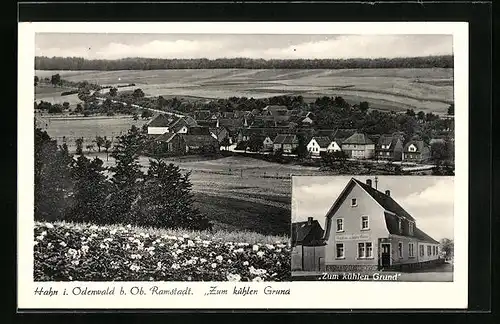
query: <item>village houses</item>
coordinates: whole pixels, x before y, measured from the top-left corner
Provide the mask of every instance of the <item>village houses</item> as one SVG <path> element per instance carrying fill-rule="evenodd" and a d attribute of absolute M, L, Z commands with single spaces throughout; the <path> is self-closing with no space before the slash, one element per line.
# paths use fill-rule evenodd
<path fill-rule="evenodd" d="M 372 158 L 375 154 L 375 145 L 371 139 L 369 139 L 367 135 L 363 133 L 356 132 L 342 142 L 341 147 L 342 151 L 344 151 L 349 158 L 362 159 L 368 159 Z"/>
<path fill-rule="evenodd" d="M 319 261 L 323 258 L 324 260 L 324 246 L 325 244 L 323 239 L 324 231 L 318 221 L 313 219 L 313 217 L 308 217 L 307 221 L 297 222 L 292 223 L 292 250 L 291 257 L 292 271 L 306 269 L 319 269 L 320 267 Z"/>
<path fill-rule="evenodd" d="M 424 162 L 430 160 L 431 153 L 430 146 L 422 140 L 411 140 L 404 145 L 402 156 L 402 160 L 405 162 Z"/>
<path fill-rule="evenodd" d="M 391 135 L 381 135 L 377 142 L 376 149 L 376 158 L 381 160 L 400 161 L 402 160 L 404 138 L 402 135 L 395 134 Z"/>
<path fill-rule="evenodd" d="M 275 152 L 281 150 L 285 153 L 291 153 L 298 147 L 299 143 L 298 138 L 296 134 L 281 134 L 277 135 L 273 142 L 273 149 Z"/>

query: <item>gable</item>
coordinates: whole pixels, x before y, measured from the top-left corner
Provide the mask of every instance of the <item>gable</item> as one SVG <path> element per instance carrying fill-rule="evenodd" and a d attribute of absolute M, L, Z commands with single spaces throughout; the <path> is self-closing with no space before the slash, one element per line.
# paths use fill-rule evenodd
<path fill-rule="evenodd" d="M 335 235 L 336 231 L 335 227 L 337 218 L 343 218 L 348 233 L 356 233 L 358 230 L 361 234 L 360 222 L 362 214 L 368 216 L 370 221 L 370 235 L 376 235 L 381 236 L 388 235 L 388 231 L 385 224 L 383 207 L 374 200 L 364 189 L 351 179 L 347 185 L 332 206 L 326 215 L 325 234 L 324 239 L 329 240 Z M 357 202 L 356 207 L 351 207 L 351 199 L 356 198 Z"/>
<path fill-rule="evenodd" d="M 308 144 L 307 146 L 310 147 L 314 147 L 319 146 L 315 139 L 313 138 Z"/>

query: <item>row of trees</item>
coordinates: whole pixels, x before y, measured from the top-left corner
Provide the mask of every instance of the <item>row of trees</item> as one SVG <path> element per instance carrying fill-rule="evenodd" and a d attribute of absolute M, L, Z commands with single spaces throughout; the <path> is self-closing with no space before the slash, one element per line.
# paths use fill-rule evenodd
<path fill-rule="evenodd" d="M 58 147 L 56 142 L 49 137 L 47 133 L 37 128 L 35 130 L 35 219 L 49 221 L 61 220 L 99 224 L 127 223 L 136 225 L 175 228 L 206 229 L 211 227 L 210 221 L 194 207 L 189 173 L 182 174 L 178 166 L 159 160 L 150 160 L 149 167 L 145 174 L 137 160 L 145 144 L 145 136 L 133 126 L 128 133 L 120 137 L 111 154 L 117 163 L 112 167 L 105 167 L 103 161 L 98 158 L 90 159 L 81 153 L 75 158 L 69 153 L 66 144 Z M 101 139 L 95 139 L 101 143 Z"/>
<path fill-rule="evenodd" d="M 41 70 L 143 70 L 166 69 L 203 69 L 226 68 L 263 69 L 342 69 L 365 68 L 453 68 L 453 55 L 443 56 L 364 59 L 360 58 L 346 59 L 269 59 L 271 60 L 246 58 L 194 59 L 167 59 L 145 58 L 127 58 L 115 60 L 108 60 L 98 59 L 90 60 L 79 57 L 47 57 L 39 56 L 35 57 L 35 68 Z"/>

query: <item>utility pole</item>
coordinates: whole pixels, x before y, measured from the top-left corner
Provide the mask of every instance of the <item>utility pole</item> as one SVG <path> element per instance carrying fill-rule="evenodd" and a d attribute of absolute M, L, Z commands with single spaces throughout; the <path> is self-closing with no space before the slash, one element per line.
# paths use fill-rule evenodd
<path fill-rule="evenodd" d="M 374 179 L 375 185 L 375 189 L 378 190 L 378 178 L 376 175 Z"/>

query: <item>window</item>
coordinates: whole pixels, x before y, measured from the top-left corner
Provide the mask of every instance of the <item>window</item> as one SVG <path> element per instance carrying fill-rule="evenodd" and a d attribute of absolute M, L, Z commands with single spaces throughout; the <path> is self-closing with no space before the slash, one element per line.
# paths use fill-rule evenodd
<path fill-rule="evenodd" d="M 398 252 L 399 258 L 403 258 L 403 244 L 404 243 L 400 242 L 398 244 Z"/>
<path fill-rule="evenodd" d="M 370 229 L 369 228 L 369 217 L 367 216 L 362 216 L 361 219 L 361 229 L 364 230 Z"/>
<path fill-rule="evenodd" d="M 410 222 L 409 225 L 409 235 L 413 235 L 413 232 L 414 226 L 413 222 Z"/>
<path fill-rule="evenodd" d="M 336 220 L 337 228 L 337 232 L 343 232 L 344 230 L 344 225 L 343 218 L 339 218 Z"/>
<path fill-rule="evenodd" d="M 399 233 L 402 233 L 402 223 L 401 219 L 398 219 L 398 229 Z"/>
<path fill-rule="evenodd" d="M 357 199 L 356 198 L 352 198 L 351 201 L 351 207 L 357 206 Z"/>
<path fill-rule="evenodd" d="M 427 256 L 431 256 L 431 246 L 427 246 Z"/>
<path fill-rule="evenodd" d="M 344 250 L 344 244 L 342 243 L 337 243 L 336 246 L 336 258 L 343 258 L 345 257 Z"/>
<path fill-rule="evenodd" d="M 413 243 L 409 243 L 409 257 L 414 257 L 414 245 Z"/>
<path fill-rule="evenodd" d="M 425 246 L 421 245 L 419 247 L 419 252 L 421 257 L 423 257 L 425 255 L 424 251 L 424 247 Z"/>
<path fill-rule="evenodd" d="M 372 243 L 370 242 L 360 242 L 362 243 L 358 243 L 358 258 L 372 258 L 373 256 L 373 250 Z"/>

